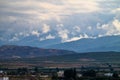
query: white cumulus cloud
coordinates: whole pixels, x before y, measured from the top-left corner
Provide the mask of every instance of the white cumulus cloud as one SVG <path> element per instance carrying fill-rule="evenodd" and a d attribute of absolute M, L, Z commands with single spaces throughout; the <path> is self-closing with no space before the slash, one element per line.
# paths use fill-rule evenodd
<path fill-rule="evenodd" d="M 14 36 L 13 38 L 9 40 L 10 42 L 13 41 L 19 41 L 19 38 Z"/>
<path fill-rule="evenodd" d="M 43 24 L 42 28 L 42 32 L 45 33 L 49 32 L 50 30 L 50 26 L 46 24 Z"/>
<path fill-rule="evenodd" d="M 69 35 L 69 31 L 66 29 L 62 29 L 64 30 L 59 30 L 58 33 L 59 37 L 61 37 L 63 42 L 67 40 L 69 38 L 68 33 Z"/>
<path fill-rule="evenodd" d="M 120 35 L 120 21 L 118 19 L 114 19 L 114 20 L 108 23 L 109 24 L 104 24 L 100 26 L 97 26 L 97 29 L 105 31 L 105 35 L 104 33 L 103 36 L 110 35 Z M 102 36 L 101 34 L 100 36 Z"/>
<path fill-rule="evenodd" d="M 88 35 L 84 33 L 85 34 L 82 34 L 77 37 L 73 37 L 67 40 L 67 42 L 74 41 L 84 38 L 94 38 L 96 37 L 88 36 Z"/>
<path fill-rule="evenodd" d="M 39 37 L 40 33 L 37 31 L 32 31 L 31 34 L 36 36 Z"/>
<path fill-rule="evenodd" d="M 50 34 L 47 36 L 46 35 L 46 39 L 55 39 L 55 36 L 54 36 Z"/>

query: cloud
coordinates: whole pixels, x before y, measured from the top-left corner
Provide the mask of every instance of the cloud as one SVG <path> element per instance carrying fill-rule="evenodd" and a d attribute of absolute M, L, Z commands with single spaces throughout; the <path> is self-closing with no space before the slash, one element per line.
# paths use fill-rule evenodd
<path fill-rule="evenodd" d="M 65 3 L 69 12 L 74 13 L 87 13 L 96 12 L 100 10 L 99 4 L 98 4 L 96 0 L 89 0 L 85 1 L 81 0 L 64 0 L 63 2 Z M 71 8 L 71 6 L 72 6 L 72 7 Z"/>
<path fill-rule="evenodd" d="M 119 7 L 120 0 L 59 0 L 61 1 L 55 0 L 12 0 L 14 1 L 6 0 L 1 0 L 0 3 L 0 36 L 2 36 L 2 38 L 8 40 L 9 37 L 9 39 L 17 40 L 17 38 L 22 39 L 25 37 L 29 37 L 32 35 L 38 36 L 35 38 L 39 38 L 42 36 L 41 40 L 56 38 L 61 38 L 63 42 L 69 40 L 71 41 L 87 37 L 96 36 L 111 35 L 120 34 L 120 5 Z M 95 26 L 98 22 L 100 25 Z"/>
<path fill-rule="evenodd" d="M 81 32 L 79 31 L 81 30 L 79 26 L 76 26 L 72 28 L 77 32 Z"/>
<path fill-rule="evenodd" d="M 50 30 L 50 26 L 46 24 L 43 24 L 42 28 L 42 32 L 45 33 L 49 32 Z"/>
<path fill-rule="evenodd" d="M 75 41 L 81 39 L 81 37 L 74 37 L 68 40 L 66 41 L 68 42 Z"/>
<path fill-rule="evenodd" d="M 58 33 L 59 37 L 61 37 L 63 42 L 67 40 L 68 38 L 69 31 L 66 29 L 61 30 L 63 29 L 59 30 Z"/>
<path fill-rule="evenodd" d="M 38 40 L 42 41 L 47 40 L 45 38 L 41 38 Z"/>
<path fill-rule="evenodd" d="M 18 32 L 20 33 L 14 35 L 19 36 L 26 37 L 30 36 L 30 33 L 24 32 Z"/>
<path fill-rule="evenodd" d="M 88 30 L 92 30 L 92 27 L 90 26 L 88 26 Z"/>
<path fill-rule="evenodd" d="M 13 38 L 9 40 L 10 42 L 13 41 L 19 41 L 19 38 L 14 36 Z"/>
<path fill-rule="evenodd" d="M 46 35 L 46 39 L 55 39 L 55 36 L 52 36 L 50 33 L 47 37 Z"/>
<path fill-rule="evenodd" d="M 49 0 L 44 1 L 32 0 L 19 0 L 15 1 L 15 0 L 11 2 L 12 1 L 7 0 L 5 1 L 0 1 L 1 5 L 1 8 L 0 9 L 3 14 L 2 15 L 6 16 L 7 14 L 11 14 L 17 18 L 22 16 L 23 17 L 27 16 L 29 18 L 35 18 L 41 20 L 52 20 L 54 19 L 58 21 L 61 21 L 62 18 L 64 18 L 64 16 L 68 15 L 72 15 L 78 13 L 86 13 L 95 12 L 100 10 L 99 4 L 94 0 L 90 1 L 92 0 L 82 1 L 84 0 L 62 0 L 58 2 L 53 0 L 49 1 Z"/>
<path fill-rule="evenodd" d="M 67 40 L 66 42 L 76 41 L 77 40 L 85 38 L 94 38 L 96 37 L 91 37 L 84 33 L 85 34 L 82 34 L 77 37 L 73 37 Z"/>
<path fill-rule="evenodd" d="M 116 19 L 112 22 L 112 23 L 115 28 L 119 33 L 120 31 L 120 21 Z"/>
<path fill-rule="evenodd" d="M 63 27 L 65 25 L 61 24 L 57 24 L 56 27 Z"/>
<path fill-rule="evenodd" d="M 119 8 L 113 9 L 112 12 L 115 13 L 120 13 L 120 6 Z"/>
<path fill-rule="evenodd" d="M 106 32 L 102 35 L 102 34 L 98 36 L 102 36 L 113 35 L 120 35 L 120 21 L 116 19 L 114 19 L 114 20 L 106 24 L 100 25 L 102 26 L 97 26 L 97 29 L 104 31 Z"/>
<path fill-rule="evenodd" d="M 4 38 L 2 37 L 0 37 L 0 41 L 4 41 Z"/>
<path fill-rule="evenodd" d="M 39 37 L 40 33 L 37 31 L 32 31 L 31 34 L 36 36 Z"/>

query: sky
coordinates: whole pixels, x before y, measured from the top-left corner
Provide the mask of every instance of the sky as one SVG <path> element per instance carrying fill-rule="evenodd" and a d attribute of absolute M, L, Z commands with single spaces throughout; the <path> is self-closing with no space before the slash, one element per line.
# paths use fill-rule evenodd
<path fill-rule="evenodd" d="M 60 38 L 61 42 L 65 42 L 78 40 L 84 38 L 94 38 L 98 37 L 116 35 L 120 35 L 120 0 L 0 0 L 0 41 L 6 41 L 10 42 L 19 41 L 23 39 L 24 38 L 33 36 L 40 41 L 46 40 L 49 39 L 55 39 Z"/>

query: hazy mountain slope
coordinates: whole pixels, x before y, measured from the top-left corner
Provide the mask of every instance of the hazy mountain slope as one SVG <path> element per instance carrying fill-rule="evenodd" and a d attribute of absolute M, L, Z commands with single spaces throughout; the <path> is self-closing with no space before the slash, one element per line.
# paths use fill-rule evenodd
<path fill-rule="evenodd" d="M 75 41 L 64 43 L 54 45 L 46 47 L 48 48 L 59 49 L 70 50 L 78 52 L 97 52 L 101 51 L 99 52 L 104 51 L 120 51 L 120 36 L 105 36 L 107 37 L 102 37 L 94 39 L 86 38 L 88 39 L 82 39 Z"/>
<path fill-rule="evenodd" d="M 5 45 L 15 45 L 26 46 L 39 47 L 44 48 L 44 47 L 56 44 L 61 43 L 61 39 L 60 38 L 52 39 L 48 39 L 40 41 L 39 39 L 34 36 L 29 36 L 24 38 L 23 38 L 17 41 L 4 41 L 0 40 L 0 46 Z"/>
<path fill-rule="evenodd" d="M 35 47 L 23 46 L 8 45 L 3 45 L 5 46 L 1 46 L 0 49 L 0 58 L 29 58 L 34 57 L 47 56 L 56 55 L 71 54 L 76 53 L 72 51 L 61 50 L 51 49 L 44 49 Z"/>

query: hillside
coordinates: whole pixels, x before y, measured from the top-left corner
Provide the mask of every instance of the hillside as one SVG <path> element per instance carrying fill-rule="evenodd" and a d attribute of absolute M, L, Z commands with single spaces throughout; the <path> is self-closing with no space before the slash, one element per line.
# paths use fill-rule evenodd
<path fill-rule="evenodd" d="M 86 38 L 75 41 L 63 43 L 50 46 L 46 47 L 48 48 L 59 49 L 70 50 L 78 52 L 97 52 L 112 51 L 120 51 L 120 36 L 105 36 L 107 37 L 102 37 L 94 39 L 90 38 Z"/>
<path fill-rule="evenodd" d="M 89 52 L 91 53 L 86 53 L 76 54 L 72 54 L 58 55 L 45 57 L 31 58 L 31 62 L 32 60 L 35 61 L 45 61 L 60 62 L 79 62 L 83 61 L 84 63 L 84 61 L 91 62 L 91 61 L 95 62 L 93 61 L 97 62 L 95 61 L 100 62 L 120 62 L 120 52 Z"/>
<path fill-rule="evenodd" d="M 48 56 L 41 57 L 29 58 L 12 59 L 6 60 L 1 60 L 0 58 L 1 63 L 4 63 L 1 65 L 5 65 L 3 64 L 5 63 L 10 66 L 13 67 L 13 64 L 15 67 L 20 65 L 17 64 L 19 63 L 24 66 L 28 65 L 28 67 L 33 66 L 48 67 L 73 67 L 88 66 L 106 66 L 106 64 L 111 64 L 115 66 L 115 65 L 119 66 L 120 64 L 120 52 L 91 52 L 89 53 L 73 54 L 60 55 Z M 12 64 L 9 64 L 10 63 Z"/>
<path fill-rule="evenodd" d="M 30 58 L 35 57 L 46 56 L 59 55 L 68 54 L 72 54 L 76 52 L 71 51 L 62 50 L 50 49 L 44 49 L 35 47 L 23 46 L 8 45 L 3 45 L 5 46 L 1 46 L 0 49 L 0 58 Z"/>

